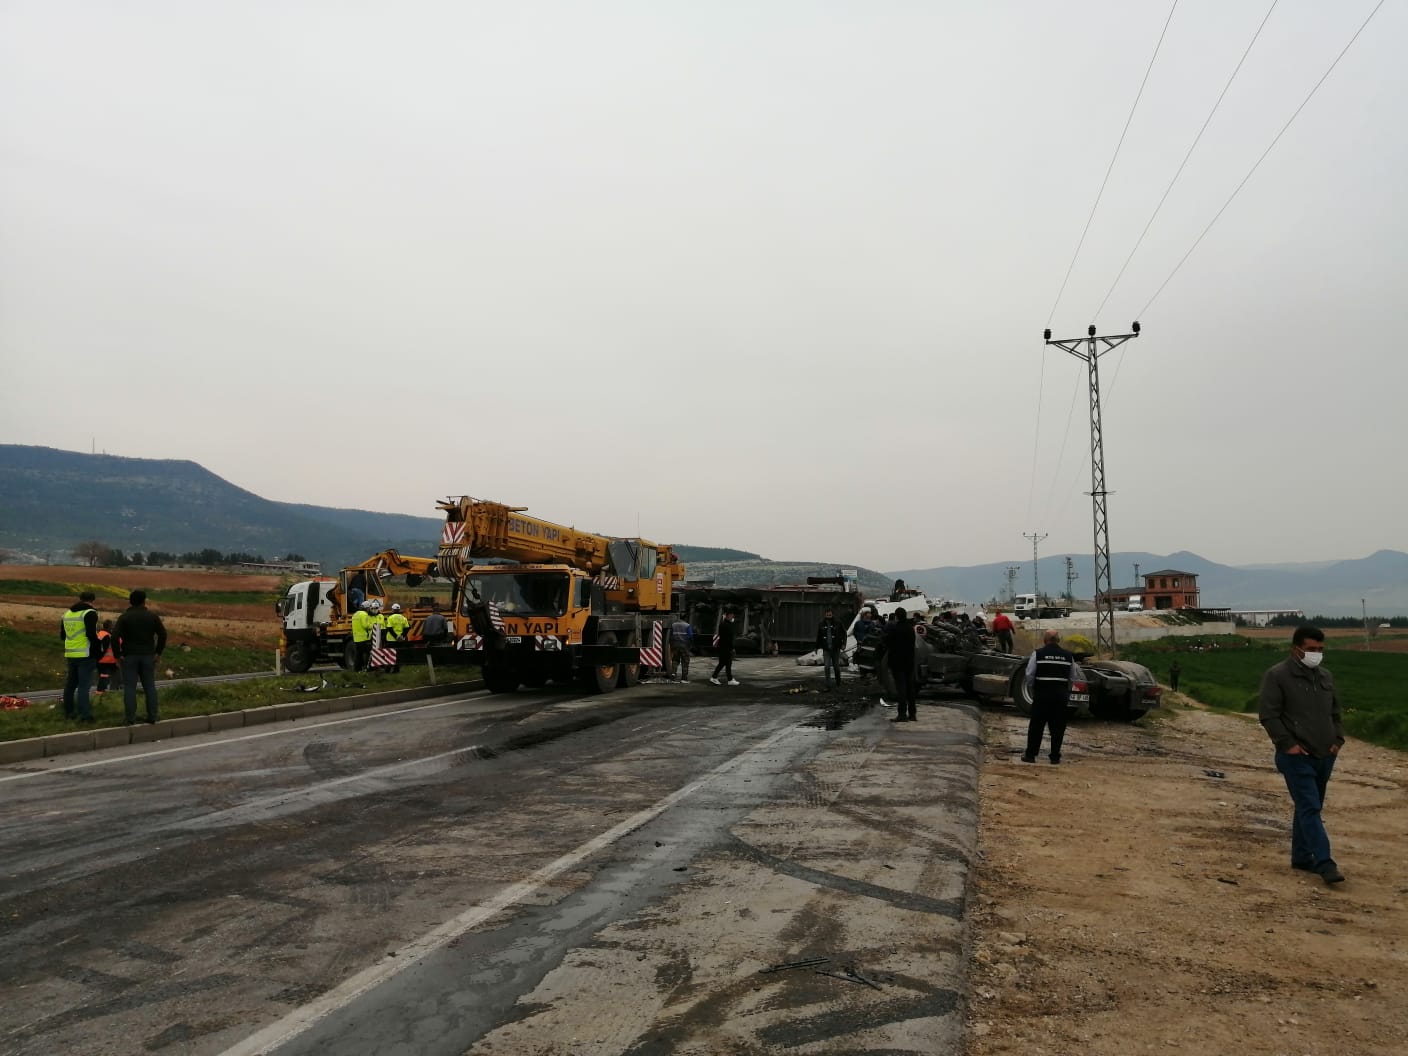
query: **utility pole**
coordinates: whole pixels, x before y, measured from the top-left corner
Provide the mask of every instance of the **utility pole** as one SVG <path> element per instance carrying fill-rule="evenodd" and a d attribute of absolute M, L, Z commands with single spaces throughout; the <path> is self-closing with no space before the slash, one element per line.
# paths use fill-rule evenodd
<path fill-rule="evenodd" d="M 1066 573 L 1066 597 L 1068 604 L 1074 606 L 1073 587 L 1073 582 L 1079 578 L 1078 574 L 1074 569 L 1074 562 L 1071 556 L 1065 557 Z"/>
<path fill-rule="evenodd" d="M 1020 565 L 1008 565 L 1006 568 L 1007 592 L 1007 601 L 1010 607 L 1015 601 L 1015 586 L 1016 578 L 1020 570 Z"/>
<path fill-rule="evenodd" d="M 1105 479 L 1098 365 L 1099 357 L 1140 334 L 1140 326 L 1137 321 L 1132 324 L 1131 333 L 1097 338 L 1094 324 L 1089 325 L 1087 338 L 1052 339 L 1050 329 L 1045 329 L 1044 338 L 1046 345 L 1054 345 L 1086 363 L 1088 371 L 1091 437 L 1092 507 L 1093 523 L 1097 653 L 1112 655 L 1115 645 L 1113 603 L 1111 598 L 1110 561 L 1106 483 Z"/>
<path fill-rule="evenodd" d="M 1372 650 L 1372 644 L 1367 613 L 1366 599 L 1361 598 L 1361 605 L 1366 642 L 1366 650 Z"/>
<path fill-rule="evenodd" d="M 1038 604 L 1040 604 L 1040 597 L 1038 571 L 1038 543 L 1048 537 L 1047 533 L 1040 534 L 1034 533 L 1023 533 L 1024 537 L 1032 540 L 1034 561 L 1033 572 L 1033 578 L 1034 592 Z"/>
<path fill-rule="evenodd" d="M 1134 562 L 1133 565 L 1135 574 L 1134 581 L 1134 586 L 1142 588 L 1142 583 L 1140 579 L 1140 562 Z"/>

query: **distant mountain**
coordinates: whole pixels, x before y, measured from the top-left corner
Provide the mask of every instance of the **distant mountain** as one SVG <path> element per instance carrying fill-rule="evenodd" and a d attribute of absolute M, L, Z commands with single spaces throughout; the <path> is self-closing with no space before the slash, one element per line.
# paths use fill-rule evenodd
<path fill-rule="evenodd" d="M 1291 608 L 1328 616 L 1359 615 L 1362 599 L 1372 617 L 1408 614 L 1408 553 L 1384 549 L 1364 559 L 1237 567 L 1220 564 L 1186 551 L 1161 556 L 1144 552 L 1123 552 L 1112 555 L 1113 585 L 1117 590 L 1135 585 L 1134 565 L 1137 561 L 1141 575 L 1168 568 L 1197 574 L 1203 605 L 1239 609 Z M 1013 561 L 973 566 L 953 566 L 895 571 L 892 575 L 929 592 L 976 602 L 1006 595 L 1006 566 L 1020 565 L 1015 587 L 1019 593 L 1033 590 L 1031 561 Z M 1066 592 L 1065 554 L 1042 557 L 1036 573 L 1042 591 L 1053 595 Z M 1092 597 L 1093 560 L 1087 555 L 1073 555 L 1073 566 L 1079 577 L 1072 586 L 1076 598 Z"/>
<path fill-rule="evenodd" d="M 206 549 L 276 556 L 296 552 L 333 570 L 392 546 L 408 555 L 434 556 L 439 543 L 442 519 L 270 501 L 232 484 L 191 461 L 134 459 L 19 445 L 0 445 L 0 547 L 59 562 L 72 560 L 69 550 L 83 541 L 96 540 L 128 553 L 156 550 L 179 553 Z M 721 585 L 753 585 L 782 582 L 804 582 L 808 575 L 834 575 L 840 564 L 816 562 L 792 563 L 766 561 L 758 554 L 733 548 L 684 545 L 675 547 L 691 578 L 712 578 Z M 871 591 L 890 586 L 880 573 L 862 570 L 862 584 Z"/>
<path fill-rule="evenodd" d="M 409 554 L 432 555 L 439 543 L 440 520 L 282 503 L 267 500 L 228 482 L 191 461 L 134 459 L 19 445 L 0 445 L 0 546 L 39 557 L 50 554 L 53 561 L 69 560 L 68 550 L 82 541 L 97 540 L 125 552 L 160 550 L 177 553 L 209 548 L 274 556 L 295 552 L 332 568 L 359 560 L 391 546 Z"/>

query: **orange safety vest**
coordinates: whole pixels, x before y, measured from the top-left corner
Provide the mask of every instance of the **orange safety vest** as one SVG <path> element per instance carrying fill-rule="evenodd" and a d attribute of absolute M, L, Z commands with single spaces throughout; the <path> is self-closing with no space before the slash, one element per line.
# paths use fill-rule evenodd
<path fill-rule="evenodd" d="M 112 636 L 110 632 L 103 629 L 98 629 L 97 634 L 102 651 L 98 660 L 99 665 L 116 665 L 118 661 L 114 655 L 111 640 Z"/>

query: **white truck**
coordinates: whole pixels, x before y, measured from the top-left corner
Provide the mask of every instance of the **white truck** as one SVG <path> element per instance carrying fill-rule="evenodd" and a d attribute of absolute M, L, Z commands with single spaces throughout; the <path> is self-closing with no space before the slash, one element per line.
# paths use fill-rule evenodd
<path fill-rule="evenodd" d="M 1015 595 L 1012 613 L 1019 619 L 1044 619 L 1063 618 L 1069 616 L 1071 610 L 1069 606 L 1055 602 L 1045 596 L 1039 596 L 1033 593 Z"/>

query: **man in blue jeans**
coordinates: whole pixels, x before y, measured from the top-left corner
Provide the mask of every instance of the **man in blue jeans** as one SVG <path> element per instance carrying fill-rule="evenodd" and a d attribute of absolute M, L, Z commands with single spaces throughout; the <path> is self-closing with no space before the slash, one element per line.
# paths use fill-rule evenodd
<path fill-rule="evenodd" d="M 1259 718 L 1274 744 L 1276 768 L 1284 777 L 1294 805 L 1291 854 L 1292 868 L 1318 873 L 1327 884 L 1341 883 L 1345 879 L 1333 858 L 1321 815 L 1328 783 L 1340 748 L 1344 742 L 1340 703 L 1331 673 L 1321 666 L 1324 650 L 1324 632 L 1315 627 L 1301 626 L 1294 631 L 1290 657 L 1266 671 L 1260 685 Z"/>

